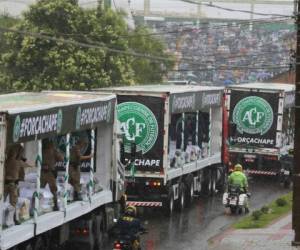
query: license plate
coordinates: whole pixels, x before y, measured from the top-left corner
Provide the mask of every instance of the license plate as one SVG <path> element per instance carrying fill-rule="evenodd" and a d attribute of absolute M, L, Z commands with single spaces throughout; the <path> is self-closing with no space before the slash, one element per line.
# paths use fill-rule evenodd
<path fill-rule="evenodd" d="M 233 205 L 235 205 L 237 202 L 237 198 L 231 198 L 229 203 Z"/>
<path fill-rule="evenodd" d="M 284 175 L 290 175 L 290 171 L 288 170 L 284 170 Z"/>

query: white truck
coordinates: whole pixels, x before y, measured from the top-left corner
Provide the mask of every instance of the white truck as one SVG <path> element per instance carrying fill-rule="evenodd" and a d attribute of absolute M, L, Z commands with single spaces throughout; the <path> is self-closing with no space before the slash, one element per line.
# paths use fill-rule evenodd
<path fill-rule="evenodd" d="M 0 95 L 0 194 L 1 198 L 0 231 L 0 250 L 19 249 L 33 250 L 55 249 L 68 243 L 84 244 L 84 249 L 95 249 L 102 245 L 104 235 L 111 225 L 118 212 L 118 202 L 123 191 L 122 166 L 119 162 L 119 172 L 117 167 L 118 155 L 118 144 L 114 126 L 116 97 L 112 94 L 107 94 L 83 92 L 71 92 L 55 92 L 17 93 Z M 9 206 L 4 193 L 5 177 L 5 168 L 6 150 L 9 146 L 17 143 L 24 146 L 26 162 L 34 167 L 26 170 L 25 179 L 19 182 L 19 196 L 16 210 L 6 210 Z M 56 164 L 59 169 L 57 180 L 59 199 L 59 211 L 52 211 L 49 203 L 50 192 L 40 187 L 41 161 L 43 140 L 49 138 L 57 142 L 57 146 L 64 153 L 65 161 Z M 81 183 L 82 201 L 72 201 L 72 186 L 68 185 L 69 173 L 69 165 L 70 149 L 78 136 L 85 136 L 88 143 L 82 154 L 93 154 L 92 159 L 81 163 Z M 7 225 L 14 213 L 23 215 L 24 221 L 19 225 Z"/>
<path fill-rule="evenodd" d="M 226 88 L 226 105 L 229 119 L 227 124 L 229 133 L 228 138 L 229 148 L 229 161 L 232 168 L 237 162 L 243 165 L 248 175 L 257 176 L 266 176 L 278 178 L 288 187 L 291 183 L 293 166 L 294 128 L 295 87 L 291 84 L 267 83 L 251 83 L 247 84 L 235 85 Z"/>
<path fill-rule="evenodd" d="M 223 177 L 224 169 L 221 158 L 222 136 L 222 104 L 224 88 L 216 87 L 184 85 L 162 84 L 160 85 L 145 85 L 109 88 L 105 91 L 112 91 L 117 94 L 117 109 L 119 124 L 119 131 L 124 138 L 126 160 L 135 164 L 127 164 L 126 171 L 126 188 L 127 204 L 144 207 L 163 207 L 165 212 L 170 216 L 176 206 L 181 210 L 190 203 L 196 193 L 203 191 L 207 194 L 215 193 L 217 181 Z"/>

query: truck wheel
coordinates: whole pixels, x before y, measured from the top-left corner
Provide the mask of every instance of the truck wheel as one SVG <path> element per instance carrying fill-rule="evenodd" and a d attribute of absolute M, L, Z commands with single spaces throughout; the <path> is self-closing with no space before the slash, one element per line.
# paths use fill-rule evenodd
<path fill-rule="evenodd" d="M 192 202 L 194 197 L 194 180 L 193 176 L 191 176 L 187 179 L 186 184 L 187 182 L 186 197 L 186 204 L 187 206 L 191 205 Z"/>
<path fill-rule="evenodd" d="M 104 223 L 103 214 L 96 216 L 96 218 L 94 222 L 94 236 L 95 240 L 94 249 L 97 250 L 101 250 L 103 248 L 105 235 L 105 228 Z"/>
<path fill-rule="evenodd" d="M 210 169 L 206 171 L 205 176 L 204 175 L 205 181 L 203 183 L 203 189 L 202 187 L 203 193 L 203 194 L 209 196 L 211 195 L 212 187 L 212 176 L 211 171 Z"/>
<path fill-rule="evenodd" d="M 52 237 L 51 233 L 51 229 L 48 233 L 44 233 L 42 239 L 44 243 L 44 250 L 48 250 L 52 249 L 51 246 L 51 235 Z"/>
<path fill-rule="evenodd" d="M 227 173 L 224 166 L 221 167 L 217 169 L 219 170 L 217 170 L 220 174 L 221 175 L 220 180 L 217 181 L 217 187 L 216 185 L 217 190 L 222 191 L 220 192 L 224 192 L 226 188 L 227 177 Z"/>
<path fill-rule="evenodd" d="M 20 248 L 20 250 L 33 250 L 33 248 L 30 242 L 26 242 L 22 244 Z"/>
<path fill-rule="evenodd" d="M 38 237 L 34 244 L 33 250 L 45 250 L 45 247 L 44 242 L 42 238 L 43 237 Z"/>
<path fill-rule="evenodd" d="M 188 186 L 187 195 L 186 199 L 187 198 L 186 204 L 188 205 L 191 205 L 192 202 L 194 197 L 194 187 L 193 183 L 189 183 L 191 184 Z"/>
<path fill-rule="evenodd" d="M 174 196 L 172 191 L 170 191 L 168 197 L 165 201 L 164 204 L 164 209 L 163 207 L 165 215 L 169 217 L 170 216 L 173 214 L 174 210 Z"/>
<path fill-rule="evenodd" d="M 212 170 L 211 171 L 211 176 L 210 174 L 211 178 L 211 189 L 210 194 L 213 195 L 216 193 L 216 189 L 217 181 L 216 171 Z"/>
<path fill-rule="evenodd" d="M 288 179 L 284 181 L 284 188 L 289 189 L 291 185 L 291 183 L 290 179 Z"/>
<path fill-rule="evenodd" d="M 186 199 L 185 190 L 185 186 L 183 183 L 180 188 L 180 194 L 178 204 L 178 209 L 181 213 L 184 209 L 186 204 L 186 200 L 184 199 Z"/>

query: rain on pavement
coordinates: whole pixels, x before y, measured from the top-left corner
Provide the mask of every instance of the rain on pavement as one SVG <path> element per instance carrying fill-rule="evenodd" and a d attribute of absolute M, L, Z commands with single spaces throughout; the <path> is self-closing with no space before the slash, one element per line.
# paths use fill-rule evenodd
<path fill-rule="evenodd" d="M 202 250 L 209 249 L 209 239 L 222 232 L 234 222 L 241 218 L 242 215 L 231 215 L 225 212 L 225 208 L 222 204 L 222 193 L 219 193 L 212 197 L 196 197 L 190 207 L 186 208 L 183 213 L 175 212 L 171 218 L 167 218 L 159 209 L 145 209 L 139 212 L 139 217 L 149 232 L 141 237 L 142 249 L 149 250 Z M 255 181 L 251 180 L 249 185 L 251 194 L 250 205 L 250 212 L 261 207 L 275 199 L 281 195 L 286 193 L 290 190 L 285 189 L 273 180 L 263 179 Z M 106 245 L 105 250 L 112 249 L 112 238 Z"/>

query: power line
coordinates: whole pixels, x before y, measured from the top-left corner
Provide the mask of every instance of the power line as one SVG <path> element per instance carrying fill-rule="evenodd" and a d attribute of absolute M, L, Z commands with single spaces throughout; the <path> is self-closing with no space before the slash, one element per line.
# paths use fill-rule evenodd
<path fill-rule="evenodd" d="M 221 20 L 213 22 L 213 21 L 200 22 L 199 25 L 204 25 L 208 25 L 204 28 L 211 29 L 216 28 L 220 27 L 220 28 L 224 27 L 228 27 L 230 24 L 234 27 L 238 25 L 246 25 L 256 23 L 262 23 L 266 22 L 267 23 L 277 21 L 281 22 L 282 21 L 294 20 L 290 17 L 272 17 L 270 18 L 259 19 L 243 20 L 227 20 L 221 21 Z M 180 24 L 176 23 L 176 26 L 181 27 L 188 27 L 193 26 L 191 27 L 195 28 L 195 26 L 199 26 L 196 24 Z M 155 28 L 168 28 L 168 25 L 155 25 Z M 169 21 L 169 23 L 174 23 L 170 21 Z M 218 25 L 214 24 L 214 23 L 218 23 L 216 24 Z M 221 24 L 217 24 L 219 23 L 221 23 Z"/>
<path fill-rule="evenodd" d="M 244 53 L 237 54 L 226 56 L 222 56 L 222 54 L 220 53 L 206 54 L 202 54 L 201 57 L 220 57 L 223 59 L 233 59 L 239 57 L 244 57 L 248 56 L 250 57 L 266 54 L 270 54 L 270 53 L 274 54 L 274 53 L 278 54 L 281 53 L 288 52 L 287 50 L 278 52 L 278 50 L 274 51 L 268 51 L 270 50 L 266 51 L 259 51 L 259 54 L 253 54 L 253 53 L 248 55 Z M 71 34 L 59 33 L 59 35 L 66 36 L 73 36 L 81 38 L 83 38 L 88 41 L 89 44 L 99 45 L 102 46 L 106 46 L 106 44 L 96 41 L 91 40 L 86 34 Z M 188 60 L 194 61 L 194 58 L 190 57 L 191 58 L 185 57 L 181 57 L 181 60 L 190 61 Z M 216 48 L 212 46 L 212 48 L 211 48 L 207 46 L 204 48 L 207 50 L 216 50 Z M 263 46 L 273 45 L 273 42 L 270 42 L 268 43 L 264 43 Z M 285 38 L 280 38 L 280 40 L 285 40 Z M 121 36 L 117 36 L 116 39 Z"/>
<path fill-rule="evenodd" d="M 104 45 L 98 45 L 80 42 L 74 41 L 69 39 L 59 38 L 39 33 L 27 31 L 19 30 L 8 28 L 0 27 L 0 31 L 5 32 L 11 32 L 18 33 L 18 34 L 31 36 L 37 38 L 58 42 L 66 44 L 71 44 L 77 46 L 88 48 L 98 49 L 102 49 L 111 52 L 135 57 L 148 59 L 156 61 L 174 62 L 174 60 L 169 58 L 149 55 L 131 51 L 131 52 L 123 50 L 118 49 L 110 48 Z M 191 60 L 189 65 L 200 66 L 205 66 L 208 64 L 202 63 L 201 64 Z M 232 69 L 250 68 L 247 66 L 231 66 Z M 270 67 L 270 65 L 266 66 L 262 65 L 257 66 L 261 68 L 266 67 Z M 210 68 L 206 68 L 202 70 L 210 70 Z M 226 66 L 227 70 L 231 69 L 230 68 Z M 218 68 L 213 68 L 214 71 Z M 219 66 L 224 68 L 221 69 L 226 69 L 222 66 Z"/>
<path fill-rule="evenodd" d="M 290 50 L 287 50 L 283 51 L 261 51 L 257 54 L 250 54 L 246 55 L 241 53 L 241 54 L 232 55 L 226 56 L 228 57 L 223 56 L 219 53 L 207 54 L 202 54 L 201 57 L 220 57 L 222 59 L 237 59 L 243 57 L 245 60 L 249 58 L 258 56 L 275 55 L 273 54 L 279 55 L 282 53 L 287 52 L 285 53 L 290 52 Z M 194 57 L 187 57 L 185 56 L 180 58 L 179 57 L 180 61 L 189 63 L 190 65 L 194 65 L 198 66 L 205 65 L 211 62 L 210 60 L 204 60 L 198 59 L 196 60 L 200 60 L 200 62 L 196 62 Z M 88 40 L 89 44 L 96 44 L 94 45 L 100 44 L 100 45 L 102 44 L 94 41 Z M 267 43 L 264 45 L 273 44 L 271 43 Z M 196 57 L 200 57 L 201 56 L 194 56 Z M 264 62 L 264 60 L 260 60 L 263 62 Z M 258 62 L 258 60 L 255 61 Z"/>
<path fill-rule="evenodd" d="M 294 14 L 293 16 L 287 15 L 276 14 L 272 13 L 270 14 L 258 12 L 243 10 L 228 8 L 223 7 L 213 4 L 210 2 L 209 4 L 203 3 L 200 4 L 200 3 L 192 1 L 193 0 L 181 0 L 182 2 L 186 2 L 198 5 L 203 5 L 214 8 L 221 9 L 227 11 L 234 12 L 238 12 L 251 14 L 263 16 L 269 16 L 286 17 L 294 17 Z"/>
<path fill-rule="evenodd" d="M 18 30 L 9 28 L 1 27 L 0 26 L 0 31 L 5 32 L 11 32 L 16 33 L 27 36 L 31 36 L 37 38 L 58 42 L 66 44 L 70 44 L 86 48 L 102 49 L 110 52 L 123 54 L 125 55 L 144 58 L 163 61 L 169 61 L 173 62 L 173 59 L 169 59 L 164 57 L 153 56 L 136 52 L 130 52 L 128 51 L 111 48 L 108 47 L 104 45 L 96 45 L 70 40 L 71 39 L 58 38 L 40 33 Z"/>
<path fill-rule="evenodd" d="M 227 26 L 229 25 L 221 24 L 223 25 L 216 25 L 208 27 L 193 27 L 185 28 L 180 30 L 176 29 L 168 31 L 157 32 L 142 34 L 133 34 L 121 35 L 117 35 L 117 38 L 127 38 L 142 37 L 159 36 L 163 36 L 173 34 L 179 34 L 198 31 L 204 31 L 217 29 L 232 28 Z M 290 20 L 292 19 L 288 18 L 282 18 L 277 20 L 272 18 L 267 18 L 269 19 L 265 19 L 261 20 L 259 19 L 252 21 L 244 21 L 239 24 L 237 23 L 239 22 L 234 22 L 235 24 L 231 27 L 234 28 L 238 25 L 242 25 L 255 24 L 263 25 L 264 24 L 271 24 L 275 22 L 280 22 L 286 23 Z M 74 36 L 74 35 L 79 36 L 83 34 L 61 34 L 63 35 Z M 103 37 L 107 35 L 105 35 L 100 35 L 97 37 Z M 209 22 L 205 23 L 209 25 Z M 181 27 L 180 25 L 177 26 Z M 167 26 L 162 26 L 165 27 Z"/>
<path fill-rule="evenodd" d="M 183 69 L 173 70 L 169 70 L 169 72 L 197 72 L 206 71 L 210 71 L 229 70 L 250 70 L 255 69 L 259 70 L 274 69 L 285 69 L 290 68 L 290 65 L 283 65 L 279 66 L 269 65 L 263 65 L 261 66 L 234 66 L 214 67 L 210 68 L 194 69 L 187 69 L 189 70 Z"/>
<path fill-rule="evenodd" d="M 218 29 L 231 28 L 227 26 L 229 25 L 214 25 L 216 26 L 204 27 L 194 27 L 186 28 L 179 30 L 173 30 L 169 31 L 159 32 L 144 34 L 139 34 L 123 35 L 119 36 L 122 37 L 130 37 L 128 38 L 135 37 L 139 37 L 158 36 L 163 36 L 173 34 L 179 34 L 191 32 L 200 31 L 204 31 Z M 266 24 L 270 24 L 276 22 L 285 22 L 291 19 L 287 19 L 278 20 L 274 20 L 270 19 L 269 21 L 258 21 L 260 20 L 254 21 L 250 21 L 244 22 L 239 24 L 240 25 L 261 24 L 259 25 Z M 234 24 L 236 25 L 232 27 L 236 27 L 238 24 Z"/>

